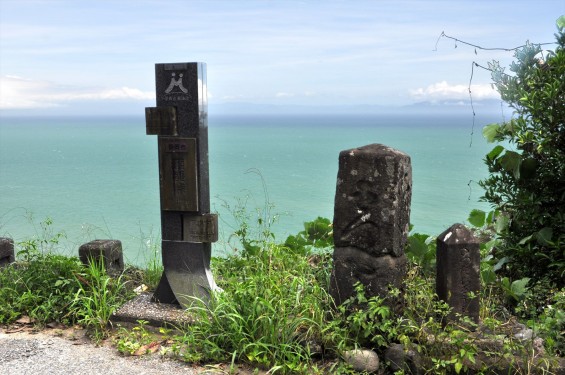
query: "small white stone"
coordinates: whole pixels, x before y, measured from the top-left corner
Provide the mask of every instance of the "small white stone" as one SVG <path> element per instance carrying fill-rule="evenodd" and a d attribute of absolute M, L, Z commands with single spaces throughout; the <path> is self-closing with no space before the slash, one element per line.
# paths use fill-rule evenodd
<path fill-rule="evenodd" d="M 528 328 L 526 328 L 519 332 L 514 335 L 515 338 L 521 341 L 524 341 L 531 340 L 533 336 L 533 330 Z"/>

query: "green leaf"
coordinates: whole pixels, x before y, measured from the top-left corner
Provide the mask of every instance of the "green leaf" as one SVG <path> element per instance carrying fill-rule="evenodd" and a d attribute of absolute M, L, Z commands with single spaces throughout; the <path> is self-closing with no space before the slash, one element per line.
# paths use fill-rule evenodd
<path fill-rule="evenodd" d="M 498 123 L 493 123 L 487 125 L 483 127 L 482 133 L 484 138 L 490 143 L 494 142 L 496 139 L 500 126 Z"/>
<path fill-rule="evenodd" d="M 526 286 L 530 280 L 530 278 L 521 278 L 523 279 L 516 280 L 512 282 L 511 286 L 511 290 L 514 295 L 518 297 L 522 297 L 526 292 L 527 290 Z"/>
<path fill-rule="evenodd" d="M 559 17 L 556 22 L 558 28 L 562 29 L 565 28 L 565 15 L 563 15 Z"/>
<path fill-rule="evenodd" d="M 503 265 L 509 262 L 509 258 L 507 257 L 503 257 L 498 261 L 496 265 L 494 265 L 493 270 L 495 272 L 501 269 Z"/>
<path fill-rule="evenodd" d="M 469 223 L 478 228 L 483 227 L 485 223 L 486 214 L 483 210 L 473 209 L 470 214 L 468 218 Z"/>
<path fill-rule="evenodd" d="M 408 237 L 408 242 L 407 255 L 413 259 L 413 260 L 420 261 L 424 258 L 426 254 L 429 250 L 426 240 L 429 236 L 417 233 Z"/>
<path fill-rule="evenodd" d="M 527 158 L 522 161 L 522 162 L 520 166 L 520 175 L 522 178 L 529 179 L 535 176 L 537 170 L 539 166 L 539 163 L 536 159 L 532 158 Z"/>
<path fill-rule="evenodd" d="M 544 245 L 548 245 L 552 243 L 551 241 L 553 233 L 553 229 L 549 227 L 545 227 L 538 231 L 536 237 L 539 244 Z"/>
<path fill-rule="evenodd" d="M 501 233 L 507 230 L 509 226 L 509 221 L 508 217 L 504 215 L 499 215 L 496 220 L 495 229 L 497 233 Z"/>
<path fill-rule="evenodd" d="M 508 277 L 505 277 L 501 279 L 501 283 L 500 283 L 503 289 L 505 289 L 507 291 L 511 291 L 511 287 L 510 280 Z"/>
<path fill-rule="evenodd" d="M 521 154 L 516 152 L 507 150 L 503 156 L 498 159 L 498 161 L 503 168 L 508 172 L 513 174 L 515 178 L 519 178 L 520 174 L 520 166 L 522 158 Z"/>
<path fill-rule="evenodd" d="M 480 275 L 482 280 L 484 284 L 490 284 L 496 281 L 496 275 L 492 267 L 493 266 L 487 265 L 489 264 L 485 264 L 481 267 L 484 268 L 480 271 Z"/>
<path fill-rule="evenodd" d="M 523 245 L 530 241 L 533 235 L 528 235 L 530 236 L 527 236 L 521 239 L 518 244 L 521 245 Z"/>
<path fill-rule="evenodd" d="M 486 156 L 489 160 L 495 160 L 505 149 L 503 146 L 499 145 L 498 145 L 492 149 Z"/>
<path fill-rule="evenodd" d="M 461 372 L 463 365 L 461 362 L 456 362 L 454 365 L 455 372 L 458 374 Z"/>
<path fill-rule="evenodd" d="M 490 211 L 487 216 L 486 221 L 487 224 L 491 224 L 494 223 L 495 219 L 495 211 Z"/>

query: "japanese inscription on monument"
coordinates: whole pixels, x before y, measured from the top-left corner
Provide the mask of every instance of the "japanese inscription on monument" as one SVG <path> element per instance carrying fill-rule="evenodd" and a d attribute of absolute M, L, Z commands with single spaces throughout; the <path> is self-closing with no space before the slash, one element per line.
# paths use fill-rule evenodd
<path fill-rule="evenodd" d="M 160 170 L 161 210 L 186 211 L 198 211 L 198 201 L 197 192 L 198 184 L 196 158 L 196 140 L 192 138 L 160 137 L 159 142 Z"/>

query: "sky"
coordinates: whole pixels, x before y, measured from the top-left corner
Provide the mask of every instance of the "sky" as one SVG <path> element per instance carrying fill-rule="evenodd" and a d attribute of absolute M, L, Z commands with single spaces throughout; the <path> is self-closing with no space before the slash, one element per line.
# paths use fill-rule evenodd
<path fill-rule="evenodd" d="M 448 0 L 444 1 L 400 0 L 325 0 L 321 1 L 209 0 L 205 1 L 131 0 L 0 0 L 0 115 L 32 115 L 97 114 L 116 115 L 143 114 L 143 107 L 155 105 L 154 63 L 206 62 L 209 112 L 240 108 L 257 109 L 266 107 L 335 109 L 343 107 L 376 106 L 395 109 L 424 102 L 439 105 L 463 103 L 469 99 L 468 88 L 473 60 L 483 65 L 493 59 L 507 65 L 512 59 L 512 53 L 478 50 L 439 36 L 443 33 L 485 47 L 516 47 L 528 40 L 539 43 L 555 41 L 556 19 L 565 13 L 565 0 Z M 491 86 L 488 71 L 474 72 L 471 90 L 476 101 L 499 98 Z"/>

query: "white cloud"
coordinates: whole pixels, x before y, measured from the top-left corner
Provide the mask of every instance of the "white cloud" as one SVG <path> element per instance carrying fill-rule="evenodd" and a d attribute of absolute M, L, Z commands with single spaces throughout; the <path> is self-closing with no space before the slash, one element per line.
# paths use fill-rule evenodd
<path fill-rule="evenodd" d="M 126 87 L 122 87 L 117 89 L 109 89 L 95 92 L 81 93 L 70 93 L 60 97 L 68 100 L 114 100 L 125 99 L 142 100 L 155 99 L 155 94 L 152 92 L 144 92 L 138 89 Z"/>
<path fill-rule="evenodd" d="M 445 80 L 428 86 L 425 88 L 419 88 L 410 90 L 410 94 L 414 99 L 422 101 L 455 100 L 469 100 L 469 85 L 450 85 Z M 470 86 L 471 93 L 474 100 L 496 99 L 500 99 L 500 96 L 497 91 L 492 88 L 490 84 L 476 84 Z"/>
<path fill-rule="evenodd" d="M 279 92 L 274 96 L 277 98 L 284 98 L 293 97 L 296 96 L 292 93 L 283 92 Z"/>
<path fill-rule="evenodd" d="M 16 76 L 2 76 L 0 79 L 0 109 L 20 109 L 43 108 L 58 107 L 66 105 L 70 102 L 77 101 L 135 100 L 148 100 L 156 98 L 154 92 L 145 92 L 135 88 L 124 87 L 109 89 L 80 89 L 60 86 L 47 81 L 30 80 Z"/>

